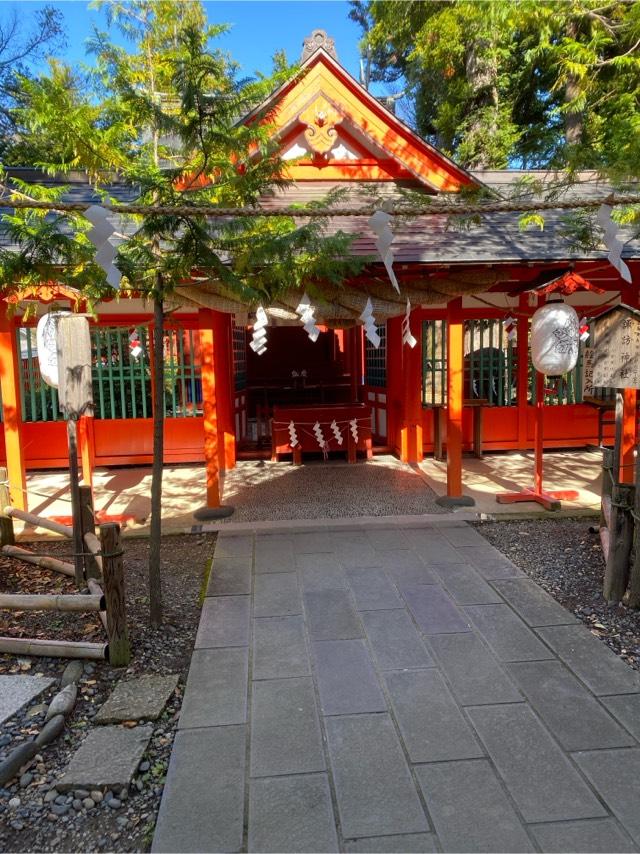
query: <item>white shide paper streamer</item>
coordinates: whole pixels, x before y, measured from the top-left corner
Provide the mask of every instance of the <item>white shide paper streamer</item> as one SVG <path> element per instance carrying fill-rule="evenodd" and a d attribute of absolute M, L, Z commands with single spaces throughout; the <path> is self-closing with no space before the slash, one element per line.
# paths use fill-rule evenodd
<path fill-rule="evenodd" d="M 417 339 L 412 335 L 410 327 L 411 304 L 409 299 L 407 299 L 406 312 L 402 324 L 402 338 L 403 344 L 407 345 L 411 348 L 415 347 L 417 343 Z"/>
<path fill-rule="evenodd" d="M 381 339 L 377 331 L 375 319 L 373 315 L 371 299 L 368 298 L 364 309 L 360 316 L 363 323 L 366 337 L 376 350 L 380 347 Z"/>
<path fill-rule="evenodd" d="M 109 238 L 114 234 L 114 229 L 108 218 L 108 213 L 105 208 L 98 205 L 92 205 L 82 214 L 92 223 L 92 227 L 86 234 L 97 250 L 94 261 L 106 272 L 106 279 L 108 284 L 115 289 L 119 289 L 121 282 L 121 273 L 113 263 L 117 253 L 116 247 L 111 244 Z"/>
<path fill-rule="evenodd" d="M 291 420 L 288 426 L 289 433 L 290 439 L 289 443 L 292 448 L 296 447 L 299 443 L 296 430 L 295 425 L 293 420 Z"/>
<path fill-rule="evenodd" d="M 350 428 L 353 439 L 356 444 L 358 441 L 358 426 L 357 419 L 352 419 L 349 423 Z"/>
<path fill-rule="evenodd" d="M 312 428 L 319 445 L 323 451 L 325 448 L 325 440 L 321 425 L 317 420 Z"/>
<path fill-rule="evenodd" d="M 343 438 L 342 433 L 335 419 L 331 423 L 330 427 L 338 444 L 341 445 L 343 444 Z"/>
<path fill-rule="evenodd" d="M 393 233 L 390 227 L 392 216 L 383 210 L 378 210 L 368 220 L 369 227 L 373 230 L 377 237 L 376 246 L 379 252 L 392 284 L 396 291 L 400 293 L 399 285 L 393 269 L 394 256 L 391 247 L 393 239 Z"/>
<path fill-rule="evenodd" d="M 266 328 L 268 324 L 268 319 L 265 311 L 263 307 L 259 306 L 256 312 L 256 320 L 253 326 L 252 335 L 252 340 L 249 345 L 254 352 L 261 356 L 267 349 L 266 344 L 267 335 Z"/>
<path fill-rule="evenodd" d="M 627 265 L 622 259 L 621 254 L 624 245 L 618 237 L 619 225 L 613 221 L 611 215 L 613 207 L 602 204 L 599 209 L 596 218 L 598 223 L 604 230 L 604 241 L 605 245 L 609 251 L 608 255 L 608 259 L 624 280 L 631 283 L 632 279 L 630 271 Z"/>
<path fill-rule="evenodd" d="M 315 343 L 319 336 L 320 330 L 316 324 L 315 315 L 316 308 L 310 304 L 310 300 L 305 292 L 296 310 L 305 329 L 311 341 Z"/>

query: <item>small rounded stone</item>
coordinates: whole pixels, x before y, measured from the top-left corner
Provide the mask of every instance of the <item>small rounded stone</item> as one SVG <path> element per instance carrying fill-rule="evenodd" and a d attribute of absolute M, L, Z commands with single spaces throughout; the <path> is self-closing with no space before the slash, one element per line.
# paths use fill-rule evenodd
<path fill-rule="evenodd" d="M 72 806 L 76 811 L 80 811 L 82 808 L 82 802 L 81 800 L 76 798 L 72 802 Z"/>
<path fill-rule="evenodd" d="M 8 805 L 10 809 L 17 809 L 21 804 L 21 799 L 18 797 L 14 797 L 9 800 Z"/>
<path fill-rule="evenodd" d="M 103 799 L 103 793 L 99 790 L 94 790 L 90 792 L 90 796 L 94 801 L 96 803 L 100 803 Z"/>
<path fill-rule="evenodd" d="M 56 800 L 59 795 L 58 791 L 54 787 L 46 793 L 44 797 L 44 802 L 49 803 Z"/>
<path fill-rule="evenodd" d="M 122 802 L 118 799 L 114 797 L 113 797 L 107 801 L 106 802 L 108 807 L 112 809 L 118 809 L 122 806 Z"/>
<path fill-rule="evenodd" d="M 32 773 L 27 773 L 23 774 L 20 778 L 19 784 L 21 788 L 25 788 L 29 786 L 33 780 L 34 777 Z"/>
<path fill-rule="evenodd" d="M 95 801 L 90 797 L 86 797 L 88 798 L 83 799 L 82 804 L 85 809 L 91 809 L 95 807 Z"/>

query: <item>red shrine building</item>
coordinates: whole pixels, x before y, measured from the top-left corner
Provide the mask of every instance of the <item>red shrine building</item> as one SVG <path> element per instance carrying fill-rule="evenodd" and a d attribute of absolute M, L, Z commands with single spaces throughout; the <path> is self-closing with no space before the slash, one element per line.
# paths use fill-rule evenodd
<path fill-rule="evenodd" d="M 363 272 L 341 288 L 328 289 L 314 308 L 319 335 L 312 342 L 296 310 L 301 294 L 266 308 L 266 349 L 260 356 L 250 348 L 256 311 L 193 282 L 179 289 L 163 341 L 153 341 L 151 307 L 140 299 L 117 297 L 100 303 L 92 320 L 94 413 L 80 422 L 80 444 L 85 480 L 94 467 L 151 463 L 152 449 L 153 348 L 163 348 L 165 364 L 165 463 L 205 462 L 210 506 L 219 503 L 218 470 L 232 468 L 239 457 L 293 457 L 297 463 L 308 453 L 341 454 L 353 460 L 361 453 L 392 452 L 406 462 L 419 462 L 426 455 L 447 456 L 449 496 L 461 496 L 462 453 L 532 448 L 537 390 L 529 350 L 530 318 L 544 299 L 544 286 L 565 277 L 571 292 L 566 299 L 586 321 L 619 302 L 639 308 L 638 287 L 625 283 L 608 260 L 605 247 L 589 251 L 574 247 L 565 233 L 562 210 L 545 211 L 545 224 L 521 230 L 517 211 L 487 214 L 477 223 L 458 224 L 446 214 L 392 220 L 393 267 L 400 293 L 392 286 L 366 217 L 334 217 L 330 227 L 353 233 L 352 251 L 367 260 Z M 292 183 L 262 199 L 263 206 L 280 207 L 323 198 L 338 188 L 345 192 L 340 207 L 365 208 L 410 199 L 415 203 L 447 200 L 469 188 L 483 187 L 498 200 L 556 182 L 557 174 L 514 171 L 467 172 L 423 140 L 340 66 L 332 40 L 317 30 L 305 42 L 300 71 L 245 120 L 269 113 Z M 50 308 L 82 308 L 77 294 L 48 283 L 13 297 L 0 297 L 0 369 L 3 428 L 0 432 L 0 464 L 7 465 L 13 505 L 24 508 L 26 470 L 68 467 L 65 425 L 55 391 L 40 379 L 34 324 Z M 591 387 L 583 353 L 572 373 L 545 380 L 544 447 L 584 447 L 611 436 L 608 399 Z M 604 198 L 610 189 L 584 173 L 566 196 Z M 63 177 L 73 201 L 95 201 L 85 175 Z M 635 282 L 640 281 L 640 246 L 628 245 L 624 254 Z M 133 189 L 113 184 L 112 195 L 121 202 L 134 201 Z M 28 180 L 34 171 L 15 169 L 12 174 Z M 361 319 L 370 299 L 371 321 Z M 407 332 L 418 341 L 415 347 L 407 345 Z"/>

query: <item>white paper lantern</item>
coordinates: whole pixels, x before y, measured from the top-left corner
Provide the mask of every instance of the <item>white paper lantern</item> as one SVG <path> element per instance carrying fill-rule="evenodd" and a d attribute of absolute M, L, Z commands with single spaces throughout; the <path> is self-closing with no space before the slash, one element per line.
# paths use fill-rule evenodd
<path fill-rule="evenodd" d="M 562 302 L 551 302 L 538 309 L 533 316 L 531 330 L 531 350 L 533 366 L 538 371 L 547 375 L 560 375 L 572 370 L 576 365 L 579 349 L 579 317 L 572 307 Z"/>
<path fill-rule="evenodd" d="M 42 378 L 48 385 L 57 388 L 58 384 L 57 332 L 57 326 L 60 318 L 69 314 L 69 312 L 49 312 L 39 319 L 36 329 L 36 347 L 40 371 Z"/>

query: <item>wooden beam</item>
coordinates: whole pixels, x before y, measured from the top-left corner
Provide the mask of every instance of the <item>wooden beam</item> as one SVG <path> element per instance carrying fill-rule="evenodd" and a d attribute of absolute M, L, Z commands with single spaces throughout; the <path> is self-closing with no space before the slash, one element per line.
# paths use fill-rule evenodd
<path fill-rule="evenodd" d="M 23 510 L 27 509 L 26 475 L 22 428 L 22 419 L 20 395 L 19 364 L 20 355 L 17 348 L 16 329 L 13 319 L 8 316 L 6 301 L 0 299 L 0 395 L 2 399 L 4 434 L 10 495 L 12 505 Z"/>

